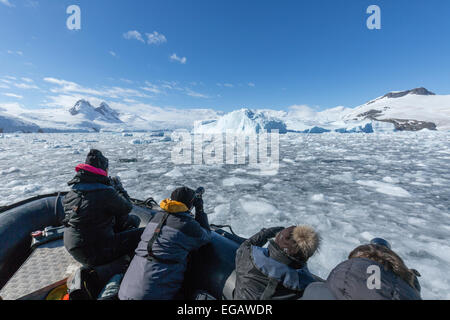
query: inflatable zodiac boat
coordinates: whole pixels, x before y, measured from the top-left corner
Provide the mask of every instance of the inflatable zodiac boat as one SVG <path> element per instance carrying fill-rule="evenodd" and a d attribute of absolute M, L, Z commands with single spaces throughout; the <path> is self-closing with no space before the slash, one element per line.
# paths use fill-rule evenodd
<path fill-rule="evenodd" d="M 73 275 L 83 267 L 69 255 L 64 246 L 62 221 L 64 217 L 62 202 L 65 193 L 38 196 L 7 207 L 0 207 L 0 297 L 4 300 L 61 300 L 68 299 L 67 292 L 68 279 L 73 282 Z M 191 256 L 189 265 L 185 278 L 185 300 L 193 299 L 196 292 L 207 292 L 209 297 L 213 299 L 232 299 L 235 280 L 234 274 L 235 258 L 236 251 L 244 239 L 212 225 L 213 233 L 212 242 L 202 248 Z M 131 213 L 140 219 L 142 227 L 146 226 L 148 222 L 157 211 L 151 207 L 148 202 L 133 200 L 134 207 Z M 96 296 L 90 298 L 96 300 Z M 107 281 L 101 284 L 106 285 Z"/>

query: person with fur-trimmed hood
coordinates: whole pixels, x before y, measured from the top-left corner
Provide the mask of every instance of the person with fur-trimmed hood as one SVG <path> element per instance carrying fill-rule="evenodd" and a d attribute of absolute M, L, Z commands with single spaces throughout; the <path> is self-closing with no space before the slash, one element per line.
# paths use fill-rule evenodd
<path fill-rule="evenodd" d="M 310 226 L 292 226 L 288 228 L 276 227 L 262 230 L 243 243 L 237 251 L 236 256 L 236 284 L 234 295 L 234 300 L 288 300 L 299 299 L 302 295 L 305 288 L 311 283 L 318 280 L 309 271 L 307 267 L 307 260 L 318 250 L 320 243 L 320 237 Z M 269 241 L 268 249 L 262 247 Z M 276 237 L 274 241 L 269 239 Z"/>
<path fill-rule="evenodd" d="M 359 246 L 350 253 L 348 259 L 334 268 L 324 283 L 317 282 L 310 285 L 306 288 L 302 300 L 421 300 L 420 292 L 421 288 L 418 279 L 420 275 L 416 270 L 408 268 L 400 257 L 392 250 L 390 245 L 386 240 L 379 238 L 374 238 L 371 243 Z"/>
<path fill-rule="evenodd" d="M 123 187 L 118 177 L 112 178 L 108 177 L 109 160 L 98 150 L 92 149 L 88 154 L 85 162 L 76 166 L 75 170 L 78 174 L 67 184 L 72 187 L 63 200 L 65 219 L 64 244 L 69 253 L 79 262 L 85 266 L 92 267 L 107 264 L 127 254 L 132 254 L 138 243 L 143 230 L 135 228 L 139 225 L 139 218 L 129 215 L 133 207 L 128 194 Z"/>

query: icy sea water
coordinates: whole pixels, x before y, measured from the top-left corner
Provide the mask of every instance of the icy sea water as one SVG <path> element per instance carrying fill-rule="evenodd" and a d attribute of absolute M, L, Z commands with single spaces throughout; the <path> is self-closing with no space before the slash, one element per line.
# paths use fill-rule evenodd
<path fill-rule="evenodd" d="M 450 299 L 450 133 L 436 132 L 421 132 L 417 133 L 286 135 L 280 139 L 280 167 L 278 172 L 265 171 L 246 165 L 235 166 L 229 165 L 199 166 L 193 165 L 175 166 L 170 159 L 173 142 L 164 142 L 142 133 L 129 137 L 110 133 L 88 134 L 6 134 L 0 141 L 0 207 L 39 194 L 68 190 L 67 182 L 74 176 L 74 167 L 84 160 L 89 148 L 99 148 L 110 158 L 110 175 L 120 175 L 131 197 L 142 199 L 152 196 L 159 201 L 169 196 L 171 190 L 180 185 L 204 186 L 207 190 L 203 200 L 211 223 L 232 225 L 235 232 L 242 236 L 249 237 L 264 227 L 309 224 L 318 230 L 323 238 L 322 248 L 309 262 L 310 269 L 325 279 L 332 268 L 345 259 L 352 249 L 376 236 L 388 239 L 397 253 L 404 259 L 408 267 L 417 269 L 421 274 L 422 295 L 426 299 Z M 137 163 L 119 163 L 120 158 L 139 158 Z"/>

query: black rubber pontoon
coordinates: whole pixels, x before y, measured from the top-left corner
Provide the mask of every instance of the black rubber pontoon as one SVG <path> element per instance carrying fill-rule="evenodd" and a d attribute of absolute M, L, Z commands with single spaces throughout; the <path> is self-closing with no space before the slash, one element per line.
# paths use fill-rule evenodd
<path fill-rule="evenodd" d="M 37 230 L 41 230 L 50 226 L 56 227 L 61 226 L 64 215 L 62 204 L 63 193 L 31 198 L 11 206 L 0 208 L 0 266 L 0 291 L 22 265 L 25 261 L 32 263 L 29 259 L 31 252 L 31 233 Z M 234 286 L 233 275 L 235 263 L 235 253 L 243 239 L 219 229 L 214 232 L 212 242 L 193 254 L 185 277 L 186 281 L 185 286 L 192 293 L 199 291 L 205 291 L 217 299 L 231 299 L 232 291 Z M 149 221 L 156 211 L 136 204 L 140 204 L 144 202 L 136 200 L 131 214 L 140 218 L 142 226 L 146 226 Z M 61 247 L 61 240 L 58 245 Z"/>

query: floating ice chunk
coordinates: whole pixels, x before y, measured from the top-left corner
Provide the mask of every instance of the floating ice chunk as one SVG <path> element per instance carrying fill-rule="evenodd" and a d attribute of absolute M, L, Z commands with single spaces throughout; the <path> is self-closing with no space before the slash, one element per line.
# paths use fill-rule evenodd
<path fill-rule="evenodd" d="M 295 161 L 291 159 L 286 158 L 281 161 L 291 164 L 295 164 Z"/>
<path fill-rule="evenodd" d="M 354 180 L 353 175 L 351 172 L 344 172 L 344 173 L 336 175 L 331 175 L 330 178 L 333 179 L 347 183 L 349 183 L 353 181 Z"/>
<path fill-rule="evenodd" d="M 268 183 L 264 185 L 263 188 L 263 189 L 268 190 L 272 190 L 278 188 L 276 187 L 280 187 L 276 184 L 272 183 Z"/>
<path fill-rule="evenodd" d="M 414 225 L 418 225 L 420 226 L 425 224 L 427 222 L 424 220 L 419 218 L 411 217 L 407 219 L 408 223 L 409 224 Z"/>
<path fill-rule="evenodd" d="M 143 141 L 139 139 L 134 139 L 129 142 L 129 143 L 134 145 L 138 145 L 143 144 Z"/>
<path fill-rule="evenodd" d="M 19 169 L 15 167 L 11 167 L 11 168 L 4 170 L 0 171 L 0 176 L 9 174 L 14 173 L 20 172 L 20 169 Z"/>
<path fill-rule="evenodd" d="M 278 211 L 277 210 L 274 206 L 262 199 L 256 199 L 260 201 L 257 201 L 245 199 L 242 199 L 238 201 L 244 210 L 246 212 L 250 215 L 264 215 L 273 214 Z"/>
<path fill-rule="evenodd" d="M 241 168 L 237 168 L 237 169 L 231 171 L 230 173 L 233 174 L 247 173 L 247 172 L 246 170 Z"/>
<path fill-rule="evenodd" d="M 237 185 L 254 185 L 259 184 L 259 182 L 255 180 L 239 178 L 237 177 L 230 177 L 232 178 L 227 178 L 223 180 L 223 186 L 227 187 L 231 187 Z"/>
<path fill-rule="evenodd" d="M 387 176 L 388 177 L 384 177 L 383 180 L 384 182 L 396 184 L 397 183 L 399 183 L 399 179 L 395 178 L 394 178 Z"/>
<path fill-rule="evenodd" d="M 167 176 L 172 178 L 176 178 L 181 177 L 184 175 L 178 167 L 175 167 L 172 171 L 168 172 L 163 176 Z"/>
<path fill-rule="evenodd" d="M 324 195 L 322 194 L 314 194 L 311 198 L 312 201 L 317 202 L 323 202 L 324 200 Z"/>
<path fill-rule="evenodd" d="M 369 180 L 369 181 L 358 180 L 357 183 L 361 185 L 370 187 L 375 188 L 375 191 L 385 194 L 393 196 L 402 197 L 411 197 L 411 194 L 404 189 L 400 187 L 385 183 L 382 182 Z"/>
<path fill-rule="evenodd" d="M 162 142 L 171 142 L 172 140 L 170 136 L 165 136 L 158 141 Z"/>
<path fill-rule="evenodd" d="M 366 240 L 369 241 L 375 238 L 375 236 L 374 236 L 369 232 L 366 231 L 361 233 L 361 237 Z"/>
<path fill-rule="evenodd" d="M 213 220 L 219 219 L 223 220 L 224 218 L 225 217 L 230 214 L 231 210 L 230 209 L 230 204 L 228 203 L 224 203 L 226 204 L 222 204 L 215 206 L 213 212 L 210 214 L 209 215 Z"/>

